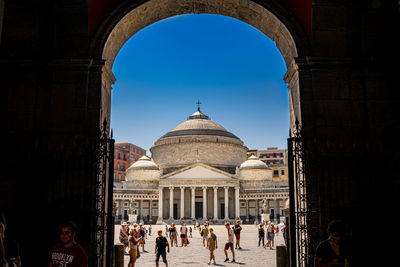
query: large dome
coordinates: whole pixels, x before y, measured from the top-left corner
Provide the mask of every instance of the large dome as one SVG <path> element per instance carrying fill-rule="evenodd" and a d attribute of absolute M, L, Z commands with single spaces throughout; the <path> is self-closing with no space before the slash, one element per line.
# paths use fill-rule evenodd
<path fill-rule="evenodd" d="M 164 174 L 195 163 L 200 162 L 234 174 L 236 167 L 246 160 L 246 155 L 247 149 L 239 138 L 217 123 L 213 121 L 205 114 L 199 110 L 194 113 L 185 121 L 181 123 L 157 140 L 154 145 L 150 150 L 153 158 L 163 171 Z"/>
<path fill-rule="evenodd" d="M 160 174 L 160 170 L 156 164 L 152 160 L 152 159 L 146 156 L 142 156 L 139 160 L 135 162 L 127 169 L 126 174 L 126 181 L 131 182 L 129 181 L 144 180 L 149 180 L 156 181 L 158 178 Z"/>
<path fill-rule="evenodd" d="M 272 170 L 263 162 L 253 155 L 240 165 L 238 172 L 239 179 L 243 181 L 244 180 L 250 181 L 259 180 L 272 180 Z"/>

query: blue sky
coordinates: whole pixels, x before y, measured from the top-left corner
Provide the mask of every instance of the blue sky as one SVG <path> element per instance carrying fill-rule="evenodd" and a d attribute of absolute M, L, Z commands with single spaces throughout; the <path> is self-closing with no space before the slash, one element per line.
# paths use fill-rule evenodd
<path fill-rule="evenodd" d="M 155 23 L 141 30 L 125 43 L 114 62 L 113 71 L 117 80 L 112 89 L 111 123 L 116 142 L 130 142 L 147 150 L 152 146 L 157 139 L 183 121 L 196 110 L 198 100 L 202 101 L 201 110 L 215 121 L 240 138 L 249 149 L 264 149 L 275 146 L 282 148 L 286 146 L 289 128 L 289 110 L 287 85 L 282 81 L 287 68 L 282 57 L 274 42 L 252 26 L 232 18 L 218 15 L 198 14 L 191 14 L 173 17 Z"/>

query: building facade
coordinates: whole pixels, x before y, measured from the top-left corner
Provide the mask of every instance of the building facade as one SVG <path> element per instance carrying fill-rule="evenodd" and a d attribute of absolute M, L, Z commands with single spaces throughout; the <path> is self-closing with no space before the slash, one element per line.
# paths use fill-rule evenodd
<path fill-rule="evenodd" d="M 118 220 L 127 220 L 130 208 L 135 207 L 130 211 L 138 216 L 138 220 L 148 222 L 170 222 L 177 220 L 193 222 L 209 220 L 219 224 L 230 219 L 240 219 L 246 222 L 253 222 L 261 219 L 261 213 L 269 214 L 271 219 L 278 220 L 289 198 L 288 181 L 284 179 L 273 178 L 274 170 L 256 156 L 247 157 L 247 148 L 239 138 L 212 120 L 198 109 L 193 115 L 156 141 L 151 149 L 152 157 L 144 156 L 127 168 L 125 181 L 114 183 L 114 202 L 117 211 L 116 215 Z M 264 209 L 262 204 L 265 199 L 267 204 Z"/>
<path fill-rule="evenodd" d="M 120 182 L 125 181 L 126 170 L 130 166 L 141 157 L 146 154 L 146 150 L 130 143 L 116 143 L 114 147 L 114 182 Z"/>

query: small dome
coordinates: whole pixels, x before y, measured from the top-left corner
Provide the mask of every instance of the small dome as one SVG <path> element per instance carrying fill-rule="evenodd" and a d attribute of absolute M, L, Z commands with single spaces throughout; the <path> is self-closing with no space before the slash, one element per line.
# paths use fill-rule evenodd
<path fill-rule="evenodd" d="M 253 155 L 249 157 L 248 160 L 247 160 L 241 164 L 239 168 L 240 170 L 257 169 L 270 169 L 267 165 L 267 164 L 258 159 L 256 156 Z"/>
<path fill-rule="evenodd" d="M 133 163 L 127 170 L 128 172 L 134 170 L 155 170 L 159 171 L 159 170 L 158 166 L 154 163 L 150 157 L 146 156 L 142 156 L 139 160 Z"/>

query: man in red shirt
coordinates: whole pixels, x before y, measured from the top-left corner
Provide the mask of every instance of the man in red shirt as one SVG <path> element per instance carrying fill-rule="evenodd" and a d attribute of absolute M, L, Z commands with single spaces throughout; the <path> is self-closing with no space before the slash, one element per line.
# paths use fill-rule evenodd
<path fill-rule="evenodd" d="M 88 257 L 86 252 L 83 247 L 74 241 L 77 229 L 76 225 L 72 222 L 68 221 L 60 225 L 60 238 L 61 242 L 53 246 L 50 251 L 48 261 L 48 267 L 88 267 Z"/>

